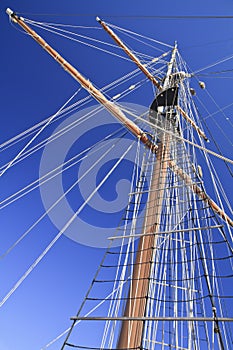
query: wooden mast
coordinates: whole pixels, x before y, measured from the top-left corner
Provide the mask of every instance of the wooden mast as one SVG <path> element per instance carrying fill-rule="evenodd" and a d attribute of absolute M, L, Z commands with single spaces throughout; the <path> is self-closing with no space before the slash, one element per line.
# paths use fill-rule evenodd
<path fill-rule="evenodd" d="M 163 135 L 158 147 L 156 161 L 153 171 L 147 207 L 146 209 L 143 234 L 150 233 L 149 235 L 142 235 L 139 241 L 138 247 L 129 295 L 126 305 L 124 316 L 131 318 L 138 318 L 140 319 L 135 321 L 129 320 L 123 321 L 117 347 L 119 349 L 140 349 L 142 344 L 144 322 L 140 320 L 145 314 L 149 289 L 149 282 L 151 270 L 151 263 L 153 258 L 153 254 L 157 239 L 156 235 L 160 230 L 160 225 L 165 186 L 170 157 L 169 153 L 170 149 L 170 135 L 165 132 Z M 175 45 L 169 65 L 163 88 L 166 89 L 169 84 L 169 79 L 174 63 L 177 49 Z M 169 112 L 169 107 L 165 109 L 166 117 Z"/>
<path fill-rule="evenodd" d="M 144 322 L 141 318 L 145 315 L 149 285 L 150 271 L 154 248 L 156 245 L 156 233 L 159 231 L 160 225 L 162 205 L 169 157 L 169 140 L 163 140 L 165 141 L 160 143 L 158 148 L 155 167 L 154 167 L 152 180 L 150 188 L 151 190 L 149 195 L 144 224 L 148 228 L 142 233 L 150 233 L 150 235 L 142 235 L 139 242 L 132 279 L 132 283 L 130 287 L 129 295 L 124 314 L 125 317 L 131 318 L 131 320 L 127 320 L 123 321 L 117 347 L 119 349 L 140 349 L 143 335 L 143 326 Z M 134 321 L 132 318 L 138 318 L 140 319 Z"/>

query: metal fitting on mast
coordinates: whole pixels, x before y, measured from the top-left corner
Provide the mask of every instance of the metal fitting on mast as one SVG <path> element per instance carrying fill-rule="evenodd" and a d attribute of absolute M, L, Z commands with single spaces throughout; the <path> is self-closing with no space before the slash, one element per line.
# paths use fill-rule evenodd
<path fill-rule="evenodd" d="M 9 16 L 11 16 L 15 13 L 9 8 L 8 9 L 7 7 L 6 12 Z"/>
<path fill-rule="evenodd" d="M 15 15 L 14 11 L 9 8 L 8 9 L 7 7 L 6 12 L 8 15 L 10 20 L 16 23 L 17 23 L 16 19 L 15 18 L 16 15 Z"/>

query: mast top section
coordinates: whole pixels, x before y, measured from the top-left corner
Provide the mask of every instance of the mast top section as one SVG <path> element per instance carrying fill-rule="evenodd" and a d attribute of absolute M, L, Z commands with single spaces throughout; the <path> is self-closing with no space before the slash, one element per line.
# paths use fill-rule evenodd
<path fill-rule="evenodd" d="M 7 7 L 6 12 L 9 16 L 12 16 L 14 12 L 9 8 L 8 9 Z"/>

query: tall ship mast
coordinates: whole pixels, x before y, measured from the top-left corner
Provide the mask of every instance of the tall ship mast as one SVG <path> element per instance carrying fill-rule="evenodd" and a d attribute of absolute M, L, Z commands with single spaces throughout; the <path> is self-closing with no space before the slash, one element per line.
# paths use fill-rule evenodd
<path fill-rule="evenodd" d="M 195 350 L 199 349 L 220 350 L 233 348 L 231 296 L 233 292 L 228 288 L 232 280 L 232 260 L 233 256 L 232 233 L 233 221 L 230 211 L 209 195 L 196 150 L 202 150 L 204 159 L 209 167 L 214 187 L 218 196 L 218 188 L 209 155 L 220 158 L 229 164 L 231 160 L 210 150 L 208 146 L 208 138 L 199 119 L 198 111 L 193 100 L 194 90 L 189 86 L 192 75 L 187 68 L 179 52 L 177 43 L 168 51 L 155 58 L 148 64 L 143 63 L 131 49 L 127 47 L 110 26 L 97 17 L 97 22 L 134 63 L 154 88 L 154 97 L 147 111 L 140 115 L 116 102 L 117 97 L 111 99 L 75 68 L 59 53 L 30 27 L 31 22 L 17 16 L 12 10 L 6 9 L 11 21 L 18 24 L 25 31 L 50 55 L 106 110 L 119 122 L 123 130 L 129 133 L 135 149 L 135 165 L 132 171 L 132 179 L 127 206 L 120 224 L 114 235 L 108 237 L 109 245 L 87 292 L 76 314 L 71 315 L 71 326 L 65 336 L 61 349 L 139 349 L 144 350 L 168 349 Z M 58 234 L 62 234 L 78 215 L 77 211 Z M 204 82 L 199 82 L 200 88 L 204 88 Z M 128 149 L 121 156 L 126 157 Z"/>

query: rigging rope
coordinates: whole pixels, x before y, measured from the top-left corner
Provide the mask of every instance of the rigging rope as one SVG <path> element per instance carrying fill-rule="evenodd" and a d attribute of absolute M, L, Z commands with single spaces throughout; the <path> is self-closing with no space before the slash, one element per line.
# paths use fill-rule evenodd
<path fill-rule="evenodd" d="M 121 14 L 123 15 L 107 14 L 98 14 L 104 17 L 119 18 L 124 18 L 139 19 L 144 18 L 148 19 L 152 18 L 163 19 L 232 19 L 233 17 L 233 16 L 229 15 L 193 15 L 189 16 L 183 15 L 185 16 L 179 15 L 175 16 L 175 15 L 168 16 L 152 15 L 129 15 Z M 14 12 L 18 15 L 23 16 L 21 15 L 40 16 L 52 16 L 73 17 L 88 17 L 92 16 L 95 17 L 97 13 L 82 13 L 84 14 L 78 13 L 43 13 L 21 12 Z M 95 29 L 97 27 L 90 27 Z M 88 27 L 83 27 L 86 28 L 90 28 Z"/>
<path fill-rule="evenodd" d="M 56 34 L 60 36 L 71 40 L 82 44 L 95 49 L 109 54 L 113 56 L 115 56 L 124 60 L 131 61 L 131 60 L 125 57 L 107 50 L 94 45 L 89 43 L 89 44 L 85 42 L 78 39 L 73 38 L 68 36 L 68 35 L 60 33 L 59 32 L 52 29 L 49 28 L 51 27 L 45 27 L 40 24 L 32 23 L 30 22 L 32 21 L 24 21 L 29 23 L 31 23 L 30 24 L 43 29 L 46 31 Z M 60 30 L 62 31 L 61 28 Z M 65 32 L 64 29 L 63 31 Z"/>
<path fill-rule="evenodd" d="M 62 235 L 84 208 L 86 205 L 105 182 L 117 167 L 124 158 L 126 155 L 130 150 L 134 144 L 134 142 L 132 142 L 132 143 L 122 155 L 121 157 L 104 177 L 96 187 L 94 191 L 90 194 L 80 207 L 76 210 L 72 216 L 63 227 L 55 237 L 49 244 L 36 260 L 33 263 L 23 275 L 6 295 L 0 302 L 0 306 L 1 308 L 10 297 L 17 289 L 29 275 L 33 270 L 40 262 Z"/>
<path fill-rule="evenodd" d="M 58 112 L 56 113 L 57 117 L 56 118 L 52 116 L 46 119 L 32 127 L 19 134 L 5 142 L 0 145 L 0 149 L 8 148 L 12 143 L 12 145 L 16 142 L 18 142 L 24 138 L 28 133 L 28 136 L 36 129 L 41 126 L 52 118 L 53 118 L 51 123 L 67 115 L 62 113 L 67 113 L 75 107 L 79 106 L 80 107 L 85 105 L 91 98 L 92 97 L 88 95 L 88 96 L 80 100 L 74 104 L 69 107 L 66 108 L 59 113 Z M 107 85 L 100 90 L 102 92 L 108 92 L 124 83 L 140 74 L 140 72 L 138 68 L 137 68 L 132 71 L 119 78 L 112 82 Z M 149 65 L 153 64 L 153 59 L 152 62 L 147 63 L 146 66 L 151 66 Z M 129 91 L 133 91 L 134 90 L 129 87 Z M 63 114 L 58 118 L 57 118 L 60 114 L 61 113 Z M 82 88 L 81 88 L 77 91 L 79 92 Z M 162 58 L 162 56 L 158 58 L 158 59 Z"/>
<path fill-rule="evenodd" d="M 233 59 L 233 55 L 230 56 L 226 57 L 225 57 L 213 63 L 208 65 L 208 66 L 203 67 L 205 68 L 201 68 L 193 72 L 192 74 L 195 75 L 198 73 L 199 73 L 209 68 L 211 68 L 217 65 L 227 61 Z"/>
<path fill-rule="evenodd" d="M 219 154 L 215 152 L 189 140 L 177 135 L 174 135 L 174 133 L 170 131 L 164 129 L 158 126 L 155 127 L 160 130 L 166 132 L 164 133 L 172 135 L 175 138 L 191 145 L 208 153 L 231 164 L 233 164 L 233 160 Z M 132 115 L 139 120 L 140 120 L 153 127 L 153 123 L 149 122 L 150 121 L 145 120 L 141 117 L 137 116 L 124 108 L 122 108 L 123 111 L 127 111 L 127 113 Z"/>
<path fill-rule="evenodd" d="M 26 230 L 24 234 L 11 246 L 0 256 L 0 259 L 2 259 L 8 255 L 37 225 L 37 224 L 41 222 L 43 218 L 45 218 L 49 213 L 62 199 L 66 197 L 71 190 L 76 187 L 95 166 L 109 153 L 114 149 L 115 145 L 116 144 L 110 144 L 108 150 L 103 153 L 101 157 L 100 157 L 93 163 L 91 167 L 88 168 L 86 172 L 73 183 L 73 185 L 68 188 L 45 212 L 30 226 L 28 230 Z M 92 152 L 91 153 L 92 154 L 99 151 L 101 148 L 105 147 L 105 145 L 101 146 L 102 140 L 98 143 L 100 144 L 100 148 L 97 149 Z M 71 166 L 75 165 L 73 164 L 68 167 L 68 168 L 64 169 L 62 165 L 61 168 L 62 166 L 61 172 L 68 169 Z M 79 163 L 81 161 L 88 156 L 85 155 L 84 157 L 78 160 Z M 85 149 L 82 153 L 85 153 L 89 151 L 89 149 Z M 103 141 L 107 140 L 108 138 L 112 136 L 112 135 L 106 137 Z M 2 207 L 0 208 L 4 208 L 8 203 Z M 125 132 L 122 136 L 122 137 L 125 136 Z M 50 177 L 49 179 L 45 181 L 47 181 L 51 179 Z M 89 153 L 88 153 L 89 156 L 91 154 Z M 9 204 L 11 203 L 13 202 L 11 201 Z M 56 176 L 57 174 L 53 175 Z M 19 198 L 14 199 L 15 200 Z M 91 146 L 90 149 L 92 148 Z M 39 185 L 42 183 L 38 184 Z"/>
<path fill-rule="evenodd" d="M 144 336 L 142 348 L 149 348 L 151 335 L 154 340 L 152 342 L 159 344 L 160 339 L 167 340 L 162 343 L 166 346 L 179 348 L 184 347 L 198 349 L 203 348 L 203 334 L 198 328 L 194 315 L 206 315 L 205 300 L 210 300 L 216 328 L 212 330 L 212 336 L 215 332 L 222 345 L 222 333 L 227 337 L 224 325 L 219 329 L 218 319 L 219 315 L 214 309 L 217 305 L 218 311 L 222 316 L 222 298 L 229 297 L 220 293 L 220 289 L 216 285 L 220 277 L 228 279 L 233 276 L 223 269 L 224 275 L 218 273 L 217 262 L 221 260 L 221 264 L 233 256 L 229 255 L 218 255 L 219 244 L 226 243 L 227 237 L 223 235 L 225 241 L 214 243 L 215 232 L 209 229 L 205 232 L 196 230 L 188 232 L 182 230 L 192 224 L 196 227 L 203 227 L 215 222 L 216 218 L 206 203 L 201 200 L 195 200 L 195 196 L 186 185 L 180 186 L 181 182 L 177 174 L 168 169 L 166 176 L 166 185 L 164 189 L 163 208 L 161 214 L 161 226 L 164 231 L 174 228 L 181 231 L 166 235 L 157 235 L 156 242 L 152 248 L 153 259 L 145 262 L 139 261 L 140 268 L 143 264 L 150 264 L 149 289 L 147 300 L 146 317 L 153 317 L 154 312 L 161 314 L 166 318 L 172 314 L 176 317 L 181 314 L 191 319 L 187 326 L 181 323 L 175 328 L 175 322 L 167 324 L 164 320 L 161 328 L 157 322 L 149 324 Z M 187 129 L 190 141 L 182 136 L 178 136 L 167 127 L 163 128 L 158 127 L 159 132 L 172 138 L 169 154 L 181 168 L 196 183 L 201 181 L 196 171 L 192 170 L 191 158 L 195 160 L 195 146 L 208 153 L 217 154 L 204 148 L 202 140 L 201 147 L 195 143 L 192 127 L 188 124 Z M 118 315 L 122 305 L 128 294 L 128 289 L 123 290 L 123 284 L 130 283 L 134 280 L 132 272 L 133 256 L 130 252 L 131 247 L 135 253 L 134 239 L 130 240 L 125 249 L 122 242 L 117 267 L 117 279 L 113 280 L 117 292 L 107 299 L 110 301 L 109 315 Z M 5 297 L 0 304 L 1 307 L 47 253 L 74 219 L 114 170 L 114 166 L 81 206 L 47 247 Z M 126 213 L 125 222 L 132 222 L 131 229 L 136 232 L 136 219 L 143 201 L 139 202 L 138 198 L 143 198 L 139 192 L 138 196 L 132 197 Z M 113 332 L 117 324 L 113 323 L 111 327 L 107 324 L 105 330 L 103 342 L 101 348 L 106 348 L 105 343 L 113 344 Z M 97 300 L 106 301 L 106 297 L 92 297 L 88 292 L 80 309 L 80 311 L 85 302 Z M 204 323 L 205 328 L 204 341 L 210 350 L 211 341 L 208 330 L 208 326 Z M 148 166 L 149 176 L 153 176 L 150 164 L 155 160 L 149 151 Z M 154 125 L 136 116 L 136 120 L 142 121 L 153 127 Z M 178 326 L 182 334 L 188 334 L 187 338 L 178 335 Z M 216 192 L 218 197 L 217 183 L 213 182 Z M 68 329 L 69 335 L 76 322 L 74 321 L 73 326 Z M 167 162 L 166 156 L 162 156 L 162 162 Z M 143 193 L 143 188 L 139 184 L 138 189 Z M 101 264 L 101 268 L 110 266 L 106 264 Z M 129 232 L 125 224 L 124 233 Z M 94 279 L 90 288 L 98 281 Z M 184 142 L 189 143 L 186 150 Z M 126 111 L 130 114 L 135 115 L 132 111 Z M 131 205 L 136 204 L 133 211 Z M 218 299 L 216 306 L 214 298 Z M 212 179 L 213 174 L 209 165 Z M 124 159 L 125 152 L 120 159 Z M 65 344 L 70 345 L 67 341 L 66 337 Z M 147 221 L 143 228 L 146 229 Z M 144 298 L 144 295 L 136 298 Z M 135 174 L 136 179 L 139 174 Z M 147 346 L 143 346 L 146 341 Z M 226 342 L 228 348 L 228 340 Z"/>
<path fill-rule="evenodd" d="M 159 44 L 170 48 L 173 49 L 173 46 L 160 41 L 154 39 L 147 36 L 145 36 L 141 34 L 139 34 L 130 30 L 128 30 L 124 28 L 122 28 L 118 26 L 106 22 L 109 26 L 120 31 L 134 35 L 148 40 L 157 44 Z"/>
<path fill-rule="evenodd" d="M 2 171 L 0 174 L 0 178 L 14 163 L 23 153 L 30 145 L 42 132 L 52 121 L 52 120 L 56 118 L 56 117 L 67 105 L 77 94 L 79 92 L 79 88 L 60 108 L 54 115 L 49 118 L 49 119 L 41 128 L 27 143 L 21 150 L 7 165 Z"/>
<path fill-rule="evenodd" d="M 31 191 L 44 184 L 48 181 L 52 179 L 56 176 L 69 169 L 80 162 L 81 162 L 88 156 L 84 155 L 82 158 L 78 158 L 89 151 L 88 155 L 91 155 L 101 149 L 105 145 L 101 146 L 97 149 L 91 152 L 92 146 L 87 148 L 80 153 L 69 159 L 65 162 L 59 165 L 59 166 L 40 177 L 11 195 L 0 202 L 0 209 L 2 209 L 12 203 L 19 199 L 23 196 L 31 192 Z M 121 131 L 124 131 L 123 135 L 127 134 L 126 133 L 122 126 L 122 128 L 121 128 L 115 132 L 107 136 L 102 140 L 96 143 L 95 146 L 99 146 L 97 145 L 100 144 L 104 141 L 106 141 L 116 135 Z"/>

